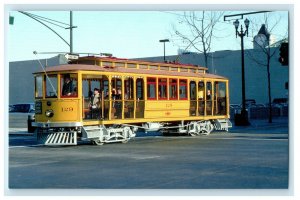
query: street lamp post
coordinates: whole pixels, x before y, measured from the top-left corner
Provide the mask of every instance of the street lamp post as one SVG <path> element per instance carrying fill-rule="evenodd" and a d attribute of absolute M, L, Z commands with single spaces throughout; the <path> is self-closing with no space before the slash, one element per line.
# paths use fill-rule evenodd
<path fill-rule="evenodd" d="M 245 79 L 244 54 L 244 36 L 247 36 L 248 38 L 248 31 L 249 23 L 250 23 L 248 19 L 245 19 L 244 23 L 247 30 L 243 31 L 243 27 L 241 24 L 241 29 L 239 33 L 238 29 L 239 25 L 239 21 L 237 20 L 232 24 L 235 26 L 236 32 L 236 38 L 238 35 L 241 39 L 241 58 L 242 76 L 242 109 L 238 125 L 246 126 L 249 125 L 248 116 L 248 114 L 245 107 L 246 107 L 245 102 Z"/>
<path fill-rule="evenodd" d="M 164 40 L 159 40 L 159 42 L 163 42 L 164 44 L 164 62 L 165 60 L 165 43 L 170 41 L 168 40 L 170 39 L 162 39 Z"/>

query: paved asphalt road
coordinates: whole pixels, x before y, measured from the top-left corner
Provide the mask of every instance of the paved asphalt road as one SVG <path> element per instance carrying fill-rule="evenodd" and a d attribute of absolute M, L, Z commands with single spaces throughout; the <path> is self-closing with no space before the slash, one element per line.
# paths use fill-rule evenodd
<path fill-rule="evenodd" d="M 78 188 L 87 189 L 287 189 L 289 180 L 289 145 L 287 127 L 278 127 L 255 134 L 249 130 L 242 133 L 216 133 L 208 136 L 194 137 L 165 137 L 155 136 L 135 138 L 126 144 L 108 144 L 101 146 L 97 146 L 85 143 L 77 146 L 61 147 L 49 147 L 36 145 L 34 137 L 29 135 L 18 135 L 10 134 L 9 139 L 9 166 L 8 188 L 13 189 L 63 189 L 67 188 L 72 189 Z"/>

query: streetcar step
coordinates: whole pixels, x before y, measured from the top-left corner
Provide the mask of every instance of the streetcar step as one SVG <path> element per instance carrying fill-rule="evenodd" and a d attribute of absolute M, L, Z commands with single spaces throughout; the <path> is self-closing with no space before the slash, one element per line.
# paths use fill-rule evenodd
<path fill-rule="evenodd" d="M 38 141 L 43 144 L 48 145 L 77 145 L 77 133 L 75 132 L 52 132 L 54 133 L 40 134 L 38 132 L 37 138 L 38 136 Z"/>

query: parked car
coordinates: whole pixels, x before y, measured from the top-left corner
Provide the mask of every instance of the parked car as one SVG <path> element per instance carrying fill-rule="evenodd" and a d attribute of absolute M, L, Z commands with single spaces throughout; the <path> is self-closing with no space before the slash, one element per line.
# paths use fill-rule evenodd
<path fill-rule="evenodd" d="M 288 101 L 288 99 L 286 98 L 274 98 L 272 103 L 275 104 L 286 104 Z"/>
<path fill-rule="evenodd" d="M 271 105 L 273 106 L 271 107 L 277 107 L 288 106 L 288 99 L 286 98 L 274 98 Z"/>
<path fill-rule="evenodd" d="M 254 99 L 246 99 L 245 102 L 245 107 L 247 108 L 251 107 L 256 104 L 256 100 Z M 242 108 L 242 103 L 241 106 Z"/>
<path fill-rule="evenodd" d="M 263 104 L 255 104 L 251 105 L 251 107 L 263 108 L 267 107 Z"/>
<path fill-rule="evenodd" d="M 35 120 L 35 111 L 33 110 L 34 111 L 29 112 L 27 121 L 27 125 L 28 133 L 32 133 L 34 132 L 36 128 L 32 126 L 32 122 L 36 121 Z"/>
<path fill-rule="evenodd" d="M 23 104 L 18 104 L 10 105 L 9 108 L 9 112 L 14 112 L 29 113 L 35 110 L 35 106 L 34 103 L 21 103 Z"/>
<path fill-rule="evenodd" d="M 233 109 L 241 109 L 241 106 L 237 104 L 230 104 L 230 108 Z"/>
<path fill-rule="evenodd" d="M 15 113 L 19 115 L 19 113 L 23 115 L 24 114 L 28 113 L 27 120 L 27 128 L 29 133 L 33 133 L 35 129 L 36 128 L 31 126 L 33 125 L 30 123 L 35 121 L 35 104 L 33 103 L 21 103 L 19 104 L 9 105 L 9 112 L 13 115 L 15 115 Z"/>
<path fill-rule="evenodd" d="M 9 112 L 12 112 L 14 109 L 14 105 L 9 105 Z"/>

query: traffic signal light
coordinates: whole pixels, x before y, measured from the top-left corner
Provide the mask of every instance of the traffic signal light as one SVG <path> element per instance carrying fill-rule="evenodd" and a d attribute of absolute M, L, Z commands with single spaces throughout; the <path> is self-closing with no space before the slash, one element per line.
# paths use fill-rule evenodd
<path fill-rule="evenodd" d="M 288 53 L 289 55 L 288 51 L 289 47 L 288 48 L 288 43 L 282 43 L 280 49 L 280 54 L 279 61 L 281 64 L 282 65 L 288 65 Z"/>
<path fill-rule="evenodd" d="M 12 25 L 14 24 L 14 16 L 9 16 L 9 24 Z"/>

